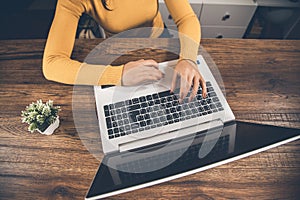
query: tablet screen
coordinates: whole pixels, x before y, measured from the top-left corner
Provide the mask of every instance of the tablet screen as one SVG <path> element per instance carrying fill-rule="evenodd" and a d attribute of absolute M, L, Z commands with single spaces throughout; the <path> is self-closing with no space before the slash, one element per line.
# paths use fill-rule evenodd
<path fill-rule="evenodd" d="M 190 143 L 183 141 L 174 142 L 170 145 L 166 142 L 133 152 L 128 152 L 111 155 L 106 155 L 101 163 L 88 193 L 85 199 L 96 199 L 110 196 L 164 182 L 195 173 L 248 156 L 277 146 L 300 138 L 300 129 L 296 129 L 264 125 L 242 122 L 232 122 L 227 124 L 221 129 L 217 129 L 209 133 L 201 132 L 193 134 L 193 141 Z M 156 150 L 161 148 L 161 152 Z M 154 152 L 149 154 L 147 151 Z"/>

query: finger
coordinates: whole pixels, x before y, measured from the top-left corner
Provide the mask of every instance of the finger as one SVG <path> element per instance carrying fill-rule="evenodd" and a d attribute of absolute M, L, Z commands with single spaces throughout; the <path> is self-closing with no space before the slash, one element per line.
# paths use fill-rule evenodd
<path fill-rule="evenodd" d="M 193 80 L 193 88 L 189 99 L 190 103 L 195 97 L 198 91 L 199 85 L 200 84 L 199 81 L 199 77 L 197 76 L 195 76 Z"/>
<path fill-rule="evenodd" d="M 138 78 L 140 83 L 144 83 L 145 81 L 148 82 L 150 81 L 151 82 L 160 80 L 162 77 L 160 72 L 155 72 L 151 71 L 153 72 L 149 73 L 144 72 L 140 74 L 137 75 Z"/>
<path fill-rule="evenodd" d="M 163 77 L 163 73 L 161 71 L 157 70 L 153 70 L 150 74 L 149 72 L 148 74 L 157 78 L 157 79 L 161 79 Z"/>
<path fill-rule="evenodd" d="M 205 81 L 201 75 L 200 80 L 200 84 L 202 88 L 202 97 L 205 98 L 206 98 L 207 94 L 206 82 Z"/>
<path fill-rule="evenodd" d="M 142 82 L 142 83 L 146 84 L 155 82 L 159 80 L 160 80 L 160 78 L 154 75 L 147 75 Z"/>
<path fill-rule="evenodd" d="M 143 74 L 145 75 L 150 74 L 155 74 L 155 75 L 160 77 L 161 78 L 165 75 L 159 70 L 155 68 L 152 68 L 144 66 L 141 68 Z"/>
<path fill-rule="evenodd" d="M 186 77 L 181 76 L 180 79 L 180 94 L 179 92 L 180 104 L 182 101 L 186 96 L 189 91 L 190 87 L 190 86 L 187 79 L 186 78 Z"/>
<path fill-rule="evenodd" d="M 154 67 L 158 69 L 158 63 L 155 61 L 151 59 L 147 60 L 145 60 L 142 62 L 144 66 Z"/>
<path fill-rule="evenodd" d="M 177 78 L 177 72 L 174 70 L 172 81 L 170 91 L 172 93 L 175 91 Z"/>

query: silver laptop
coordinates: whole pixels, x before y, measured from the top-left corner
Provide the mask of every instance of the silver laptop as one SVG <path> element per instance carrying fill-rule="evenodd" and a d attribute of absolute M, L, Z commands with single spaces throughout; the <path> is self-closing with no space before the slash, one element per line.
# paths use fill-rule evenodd
<path fill-rule="evenodd" d="M 224 123 L 234 121 L 235 117 L 214 77 L 204 59 L 200 54 L 197 58 L 197 65 L 203 77 L 206 81 L 208 94 L 208 98 L 203 98 L 201 94 L 201 88 L 199 88 L 197 96 L 193 101 L 189 102 L 187 96 L 182 103 L 179 103 L 177 94 L 169 91 L 173 75 L 173 70 L 178 60 L 164 62 L 159 64 L 159 69 L 165 74 L 164 78 L 157 82 L 145 85 L 130 87 L 115 86 L 115 87 L 104 88 L 95 85 L 94 90 L 103 151 L 106 154 L 114 152 L 123 152 L 162 142 L 187 136 L 197 132 L 223 126 Z"/>

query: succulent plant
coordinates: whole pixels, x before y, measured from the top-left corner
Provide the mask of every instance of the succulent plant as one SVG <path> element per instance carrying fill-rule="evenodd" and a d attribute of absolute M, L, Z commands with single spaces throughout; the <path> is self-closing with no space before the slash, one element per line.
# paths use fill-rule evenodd
<path fill-rule="evenodd" d="M 39 130 L 42 132 L 46 130 L 48 126 L 55 122 L 56 118 L 58 117 L 58 113 L 60 110 L 60 106 L 53 106 L 53 102 L 54 101 L 50 100 L 45 103 L 42 102 L 42 100 L 37 100 L 36 102 L 32 102 L 29 106 L 26 106 L 25 110 L 21 112 L 22 122 L 25 123 L 29 124 L 28 130 L 33 133 L 35 130 Z"/>

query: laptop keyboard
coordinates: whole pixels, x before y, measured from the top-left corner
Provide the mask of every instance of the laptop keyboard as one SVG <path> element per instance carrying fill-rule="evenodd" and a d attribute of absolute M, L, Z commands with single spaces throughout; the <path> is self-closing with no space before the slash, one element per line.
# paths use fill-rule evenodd
<path fill-rule="evenodd" d="M 182 103 L 179 103 L 178 96 L 169 90 L 149 95 L 118 102 L 108 105 L 104 105 L 104 109 L 109 140 L 127 135 L 133 134 L 158 127 L 180 122 L 205 115 L 207 115 L 224 110 L 210 82 L 206 82 L 208 96 L 205 98 L 202 97 L 202 90 L 200 86 L 196 96 L 196 97 L 193 101 L 189 102 L 188 97 L 184 98 Z"/>

